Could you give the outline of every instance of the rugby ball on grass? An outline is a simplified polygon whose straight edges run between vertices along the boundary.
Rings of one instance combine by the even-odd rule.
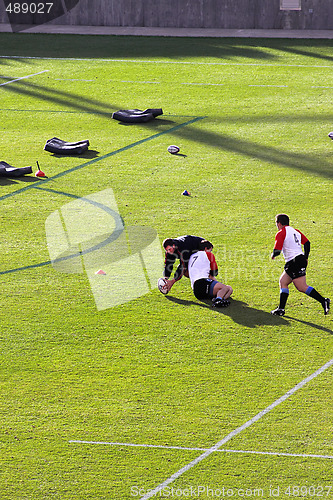
[[[174,145],[170,145],[167,149],[169,153],[173,154],[177,154],[180,150],[180,148],[178,146]]]
[[[167,294],[169,290],[168,291],[167,280],[164,278],[159,278],[158,281],[157,285],[160,292],[166,295]]]

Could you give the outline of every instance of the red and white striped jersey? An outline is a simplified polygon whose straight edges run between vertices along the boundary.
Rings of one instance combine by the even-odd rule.
[[[303,254],[302,247],[308,240],[301,232],[294,228],[290,226],[283,226],[278,232],[275,237],[275,244],[274,249],[282,251],[284,257],[286,262],[290,261],[298,255]]]
[[[209,278],[210,275],[216,276],[218,273],[218,269],[214,254],[208,251],[199,251],[192,254],[189,260],[188,267],[189,276],[191,283],[192,288],[195,281],[204,278]]]

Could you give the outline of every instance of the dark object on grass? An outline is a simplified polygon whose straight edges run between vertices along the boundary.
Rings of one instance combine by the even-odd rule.
[[[32,167],[30,166],[18,168],[14,167],[10,165],[4,161],[0,161],[0,176],[5,177],[20,177],[27,174],[31,174],[32,172]]]
[[[147,122],[154,119],[155,117],[163,114],[162,108],[154,109],[149,108],[143,111],[137,109],[127,110],[120,110],[113,113],[112,118],[116,119],[122,122],[129,123],[138,123]]]
[[[44,150],[55,154],[64,155],[72,155],[81,154],[87,151],[89,144],[89,140],[85,140],[76,142],[67,142],[56,137],[52,137],[54,138],[48,140],[44,146]]]
[[[331,132],[328,134],[328,138],[329,136],[333,141],[333,132]]]

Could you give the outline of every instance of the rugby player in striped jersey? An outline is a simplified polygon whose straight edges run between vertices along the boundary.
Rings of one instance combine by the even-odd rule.
[[[295,229],[289,225],[289,217],[285,214],[278,214],[275,219],[276,224],[278,231],[275,237],[275,243],[271,258],[274,260],[282,251],[285,261],[284,270],[280,277],[279,283],[280,287],[280,300],[279,307],[272,311],[271,314],[281,316],[285,315],[285,308],[289,294],[289,286],[292,282],[298,291],[302,292],[321,303],[324,310],[324,314],[327,315],[330,308],[330,299],[322,297],[312,286],[308,286],[306,280],[306,271],[310,249],[310,242],[299,230]],[[303,245],[304,253],[302,250]]]

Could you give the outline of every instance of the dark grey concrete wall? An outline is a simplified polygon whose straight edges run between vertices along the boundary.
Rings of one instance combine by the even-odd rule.
[[[41,24],[47,22],[54,24],[72,25],[158,27],[211,28],[250,29],[309,29],[324,30],[333,29],[333,0],[302,0],[302,9],[298,11],[280,11],[280,0],[55,0],[48,14],[49,5],[53,1],[25,0],[0,0],[0,22],[16,24]],[[45,4],[45,8],[37,12],[22,13],[17,7],[15,12],[7,14],[1,4],[7,5],[21,4],[23,9],[23,3],[31,5],[31,10],[35,10],[34,5],[39,6]]]

